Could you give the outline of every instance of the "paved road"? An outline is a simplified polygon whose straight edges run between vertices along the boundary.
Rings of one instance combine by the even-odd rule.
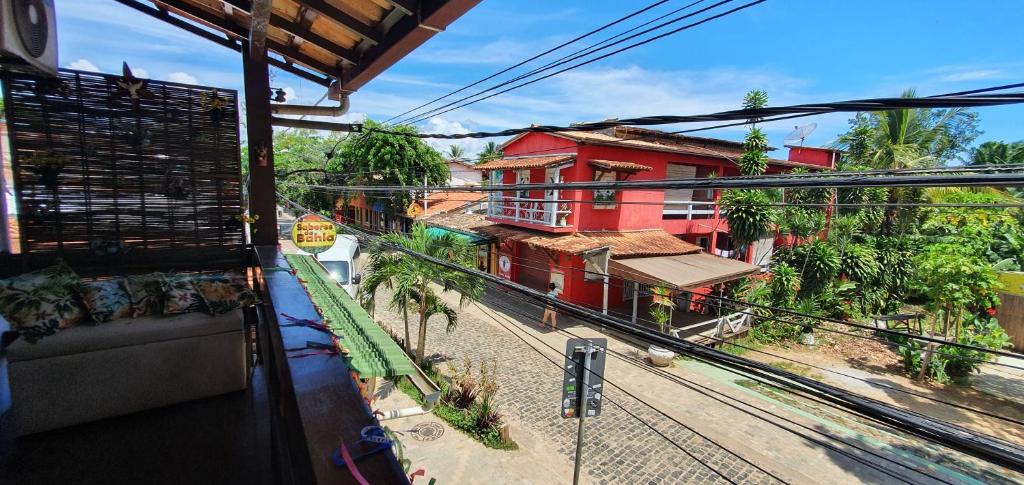
[[[601,417],[588,421],[588,435],[584,452],[584,469],[592,483],[726,483],[726,479],[739,483],[890,483],[902,480],[917,483],[962,482],[1012,482],[1021,476],[881,427],[843,411],[772,389],[744,376],[695,361],[678,361],[676,366],[658,375],[640,360],[645,354],[626,342],[609,338],[611,357],[607,360],[605,376],[628,392],[651,404],[656,410],[610,386],[604,395],[622,408],[605,401]],[[561,419],[558,410],[562,372],[560,365],[567,333],[540,330],[532,320],[541,312],[513,297],[492,291],[481,306],[469,306],[460,311],[460,326],[448,334],[442,321],[431,321],[428,328],[427,354],[438,353],[449,359],[495,360],[500,363],[498,405],[513,425],[513,433],[529,433],[532,445],[550,448],[570,471],[575,450],[576,421]],[[563,319],[560,328],[585,337],[603,336],[595,329]],[[380,305],[374,318],[399,330],[401,317]],[[457,295],[451,294],[448,302],[457,306]],[[382,289],[376,297],[387,299]],[[907,466],[927,472],[918,474]]]

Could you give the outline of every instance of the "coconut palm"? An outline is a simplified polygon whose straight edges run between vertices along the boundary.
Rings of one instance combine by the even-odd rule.
[[[481,152],[478,154],[479,162],[485,162],[499,158],[503,156],[500,146],[496,142],[490,141],[485,144]]]
[[[846,150],[854,163],[864,164],[871,168],[895,170],[932,167],[948,161],[957,156],[978,134],[976,127],[976,113],[962,109],[935,110],[931,109],[902,109],[889,111],[860,114],[851,121],[852,126],[849,132],[839,138],[838,145]],[[881,230],[885,233],[891,233],[897,222],[896,204],[922,198],[920,189],[889,188],[886,208]],[[917,97],[914,89],[907,89],[900,96],[907,98]]]
[[[980,145],[972,150],[968,165],[1024,164],[1024,141],[1009,143],[998,141],[988,141]]]
[[[413,226],[409,236],[393,233],[384,235],[370,250],[370,258],[363,281],[361,300],[365,303],[371,305],[378,287],[383,286],[393,291],[389,306],[393,309],[404,311],[407,348],[409,344],[408,308],[416,308],[420,323],[415,354],[417,364],[423,365],[427,324],[431,316],[444,315],[448,332],[454,331],[459,322],[457,310],[448,306],[433,289],[431,282],[440,284],[443,292],[454,290],[460,292],[460,307],[479,299],[483,292],[483,282],[477,277],[430,261],[409,253],[419,253],[448,262],[472,268],[476,253],[475,248],[464,240],[448,232],[437,236],[431,235],[423,224],[418,223]],[[409,252],[392,249],[396,247],[403,248]]]
[[[444,155],[448,160],[455,161],[463,160],[466,154],[465,150],[461,145],[451,144],[448,148]]]

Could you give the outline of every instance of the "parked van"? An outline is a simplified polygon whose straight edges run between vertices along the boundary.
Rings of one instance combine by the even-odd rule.
[[[355,267],[359,252],[358,240],[354,236],[338,234],[335,243],[329,250],[316,254],[316,259],[326,268],[328,272],[354,299],[357,295],[358,285],[362,275],[357,273]],[[298,250],[297,254],[310,255],[306,251]]]

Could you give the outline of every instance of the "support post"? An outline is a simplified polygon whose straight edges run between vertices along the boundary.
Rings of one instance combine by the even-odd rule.
[[[265,52],[258,59],[253,56],[247,44],[242,50],[245,97],[246,123],[249,161],[249,214],[259,218],[252,224],[252,243],[256,245],[277,245],[277,222],[276,199],[273,154],[273,130],[271,124],[270,93],[268,58]]]
[[[602,311],[602,313],[606,315],[608,314],[609,297],[609,271],[610,249],[606,249],[604,260],[603,277]]]
[[[632,315],[631,321],[634,325],[637,323],[638,311],[639,286],[639,282],[633,282],[633,294],[632,311]]]

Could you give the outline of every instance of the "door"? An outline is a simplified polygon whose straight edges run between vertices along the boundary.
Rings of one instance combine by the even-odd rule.
[[[531,248],[525,244],[519,244],[519,258],[516,262],[518,275],[517,278],[519,283],[536,290],[546,292],[550,279],[550,267],[549,263],[550,259],[546,251],[538,248]]]

